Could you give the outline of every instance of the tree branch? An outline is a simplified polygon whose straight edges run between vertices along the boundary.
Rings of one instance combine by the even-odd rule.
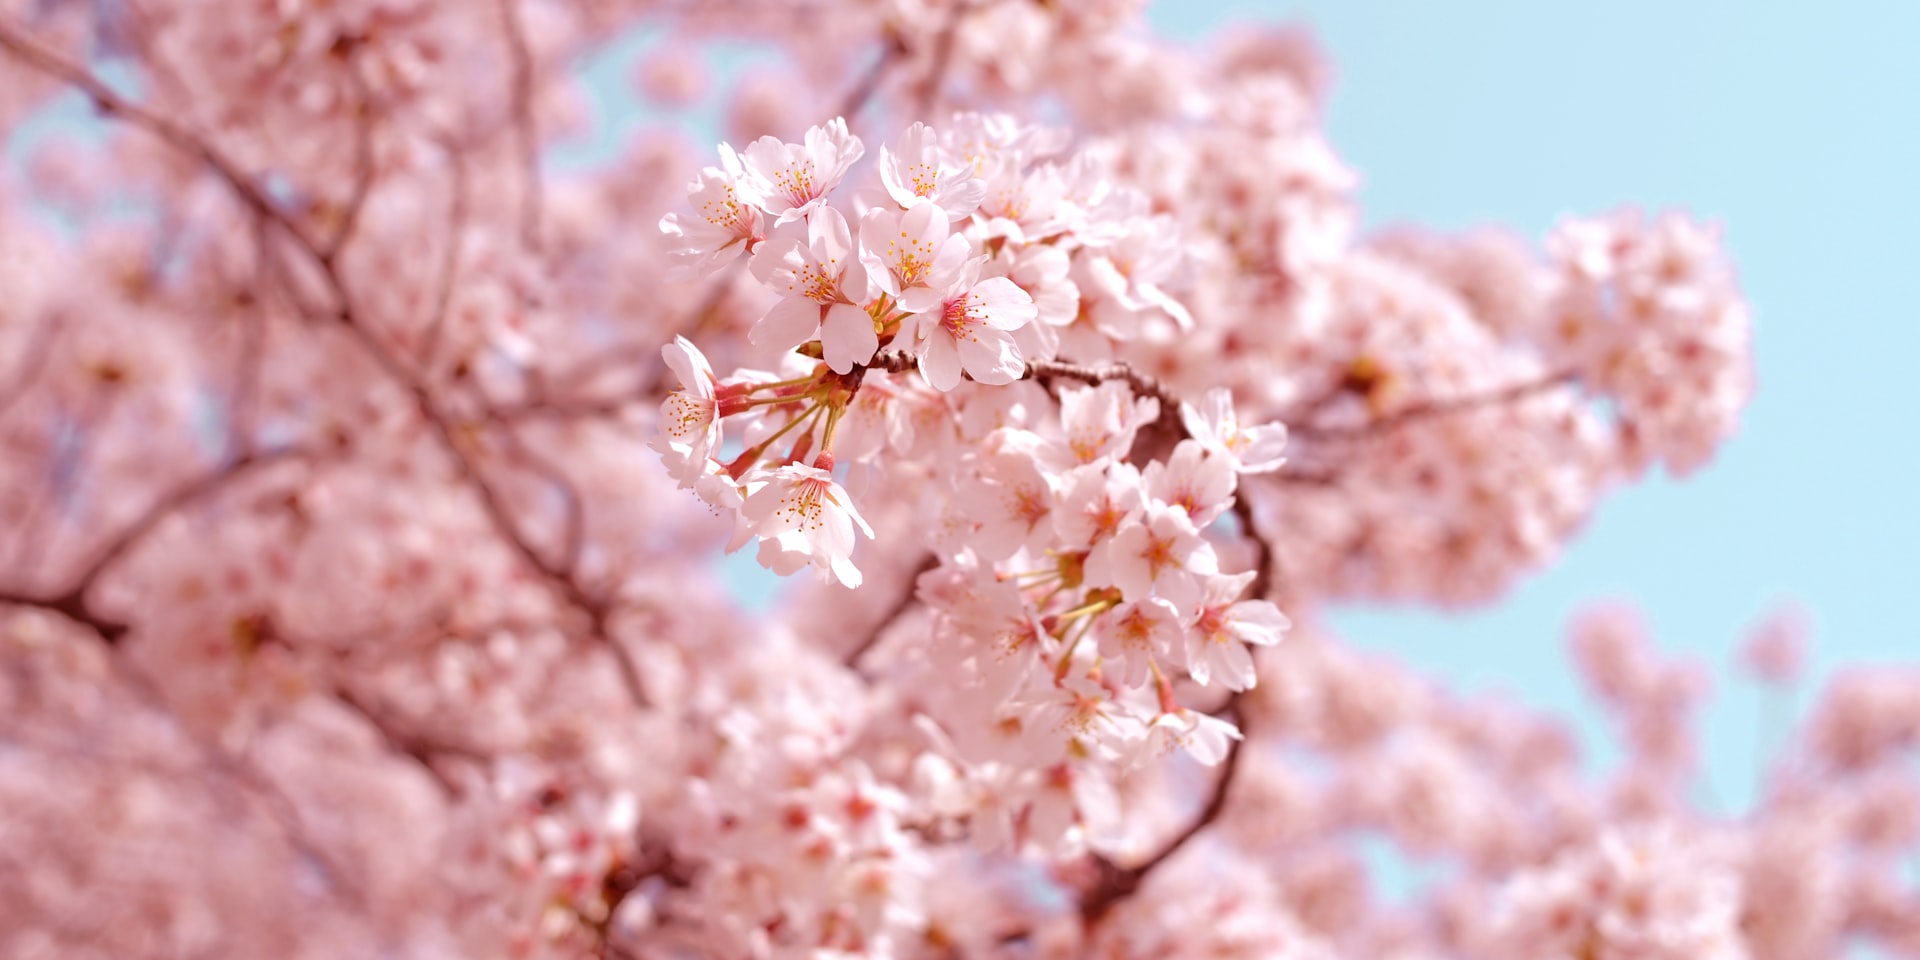
[[[540,227],[543,216],[543,183],[538,151],[538,132],[533,106],[534,90],[534,61],[518,6],[519,0],[499,0],[499,9],[510,52],[510,107],[514,119],[515,139],[523,181],[520,212],[520,231],[523,244],[530,250],[540,250]]]
[[[467,218],[468,190],[466,165],[458,150],[445,144],[445,152],[451,169],[450,186],[451,191],[446,229],[446,246],[441,258],[433,308],[419,353],[419,367],[431,370],[442,338],[458,272],[463,234]]]
[[[31,37],[10,19],[0,19],[0,48],[8,51],[27,66],[68,84],[86,94],[103,114],[122,119],[159,137],[177,150],[199,159],[225,180],[243,204],[280,226],[309,250],[316,250],[312,241],[284,210],[278,207],[226,155],[179,124],[122,97],[92,73]]]
[[[590,635],[612,648],[628,691],[638,706],[648,702],[632,659],[607,633],[608,607],[593,597],[567,572],[541,556],[520,531],[502,499],[465,450],[448,417],[438,407],[427,384],[398,360],[356,315],[353,299],[336,262],[228,158],[189,130],[118,96],[92,73],[38,43],[8,23],[0,22],[0,48],[11,52],[29,66],[74,85],[94,98],[103,111],[154,133],[175,148],[208,164],[246,205],[287,232],[301,253],[314,264],[336,305],[321,318],[337,322],[385,375],[408,393],[441,449],[451,458],[461,483],[474,491],[492,528],[567,604],[586,614]],[[510,7],[515,0],[502,0],[503,9],[517,28],[517,12]]]
[[[974,0],[950,0],[951,4],[947,17],[936,37],[932,60],[927,75],[922,82],[916,102],[916,119],[927,120],[938,103],[950,65],[959,27],[964,17],[974,7]]]
[[[906,579],[904,588],[896,600],[863,639],[843,656],[842,663],[847,667],[857,669],[859,663],[889,629],[912,609],[917,604],[917,583],[920,575],[939,567],[939,557],[929,553],[923,556]]]
[[[1218,820],[1225,808],[1228,795],[1243,752],[1245,722],[1236,705],[1241,694],[1235,692],[1221,712],[1232,714],[1241,726],[1243,739],[1230,741],[1228,750],[1203,809],[1180,833],[1171,838],[1149,857],[1132,867],[1120,868],[1102,855],[1094,854],[1093,859],[1099,875],[1096,884],[1080,896],[1079,909],[1083,922],[1089,926],[1097,925],[1115,906],[1138,891],[1150,874],[1206,828]]]
[[[364,81],[349,63],[347,73],[357,98],[353,104],[356,119],[355,148],[355,178],[347,202],[340,215],[340,222],[333,236],[326,243],[320,254],[330,262],[335,261],[353,235],[366,202],[371,193],[376,174],[373,146],[374,127],[371,97]],[[341,41],[345,46],[343,54],[350,58],[359,41],[349,38]]]
[[[167,517],[219,492],[245,475],[270,464],[307,456],[306,452],[294,447],[257,454],[247,454],[164,495],[97,549],[68,587],[53,596],[0,591],[0,604],[35,607],[56,613],[75,623],[92,629],[110,646],[116,645],[130,629],[130,625],[103,615],[92,607],[88,595],[103,574]]]
[[[1305,424],[1290,427],[1291,435],[1310,440],[1351,440],[1382,433],[1430,419],[1478,410],[1520,400],[1578,382],[1578,375],[1573,371],[1563,371],[1483,393],[1451,398],[1429,399],[1373,419],[1364,424],[1347,426],[1320,426]]]
[[[881,52],[842,101],[838,114],[850,124],[874,97],[885,77],[908,51],[898,33],[889,30]]]

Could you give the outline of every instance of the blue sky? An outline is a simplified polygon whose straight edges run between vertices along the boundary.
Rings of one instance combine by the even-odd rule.
[[[1537,237],[1564,213],[1604,211],[1621,204],[1682,208],[1721,224],[1754,308],[1760,389],[1738,436],[1711,467],[1679,483],[1660,478],[1610,499],[1556,568],[1527,582],[1501,606],[1458,617],[1411,611],[1342,611],[1334,621],[1355,644],[1390,651],[1470,687],[1522,690],[1526,701],[1570,709],[1594,729],[1559,639],[1567,615],[1587,600],[1623,596],[1641,605],[1661,642],[1725,666],[1745,627],[1780,597],[1798,598],[1815,615],[1817,678],[1840,664],[1920,660],[1920,512],[1913,491],[1920,455],[1912,367],[1920,352],[1914,294],[1920,205],[1920,5],[1856,2],[1811,5],[1630,1],[1585,5],[1494,0],[1160,3],[1149,12],[1161,32],[1197,38],[1234,19],[1298,19],[1314,27],[1337,74],[1327,120],[1332,141],[1364,180],[1359,194],[1369,226],[1408,220],[1448,229],[1500,222]],[[1727,678],[1706,721],[1714,794],[1736,804],[1752,796],[1759,704],[1753,690]]]

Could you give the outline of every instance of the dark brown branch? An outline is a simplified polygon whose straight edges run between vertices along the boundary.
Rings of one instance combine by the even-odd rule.
[[[1266,598],[1272,591],[1274,555],[1270,543],[1256,528],[1251,499],[1245,495],[1247,491],[1243,488],[1235,498],[1232,509],[1241,529],[1241,534],[1254,543],[1256,552],[1254,580],[1249,584],[1248,595],[1253,598]]]
[[[1367,437],[1430,419],[1474,411],[1524,399],[1531,396],[1576,383],[1579,375],[1572,371],[1563,371],[1483,393],[1451,398],[1429,399],[1373,419],[1363,424],[1347,426],[1317,426],[1309,423],[1290,427],[1291,435],[1307,440],[1347,440]]]
[[[1178,440],[1189,437],[1179,413],[1180,400],[1153,378],[1141,373],[1123,362],[1092,366],[1057,360],[1027,361],[1020,379],[1047,382],[1062,379],[1072,380],[1094,386],[1115,380],[1126,382],[1136,395],[1154,398],[1160,407],[1155,425],[1169,430]],[[879,352],[865,367],[897,374],[917,370],[917,358],[904,349]],[[972,377],[963,372],[963,377],[971,382]]]
[[[585,546],[585,506],[579,491],[559,466],[527,445],[520,437],[512,423],[495,420],[494,422],[509,451],[515,458],[558,490],[562,499],[563,519],[563,532],[555,568],[571,577],[577,571]]]
[[[1097,853],[1092,857],[1099,876],[1093,887],[1081,894],[1079,909],[1083,922],[1089,926],[1097,924],[1118,904],[1138,891],[1149,875],[1163,863],[1181,850],[1197,835],[1219,819],[1224,810],[1243,750],[1244,739],[1231,741],[1207,800],[1199,814],[1181,831],[1144,860],[1130,867],[1121,868]],[[1236,692],[1222,712],[1232,715],[1238,715]],[[1246,736],[1244,716],[1240,718],[1242,737]]]
[[[267,251],[266,221],[255,217],[256,257],[253,285],[245,291],[246,302],[242,305],[245,315],[240,318],[239,342],[236,348],[232,390],[228,402],[225,457],[241,457],[251,449],[254,419],[260,376],[265,360],[265,342],[268,321],[265,309],[266,292],[271,272]]]
[[[308,452],[298,448],[283,448],[259,453],[248,453],[164,495],[132,522],[98,549],[83,570],[72,589],[77,595],[84,597],[104,573],[162,521],[176,512],[217,494],[231,484],[250,474],[273,464],[305,458]]]
[[[458,797],[462,791],[459,786],[439,765],[438,758],[451,756],[483,764],[487,759],[469,750],[436,742],[418,734],[403,731],[388,721],[382,713],[345,685],[336,682],[333,687],[335,699],[366,722],[383,740],[391,752],[412,761],[434,780],[446,797]]]
[[[55,596],[39,596],[0,589],[0,605],[42,609],[59,615],[68,621],[97,633],[108,646],[116,645],[129,629],[128,625],[97,615],[72,589]]]
[[[358,321],[338,277],[329,273],[330,280],[341,300],[344,312],[338,318],[350,336],[387,376],[406,391],[434,438],[453,463],[460,483],[475,492],[487,521],[514,552],[568,604],[588,616],[590,635],[609,645],[618,661],[623,682],[637,705],[649,702],[630,656],[607,632],[608,606],[585,589],[568,568],[543,556],[519,527],[501,494],[486,478],[464,444],[452,418],[440,410],[426,384],[381,343],[371,330]]]

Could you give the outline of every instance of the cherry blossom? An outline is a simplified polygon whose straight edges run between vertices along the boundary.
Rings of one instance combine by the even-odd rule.
[[[1220,454],[1240,473],[1259,474],[1275,472],[1286,462],[1282,454],[1287,438],[1286,427],[1279,422],[1243,427],[1235,416],[1231,393],[1223,387],[1206,391],[1198,405],[1182,404],[1181,419],[1194,440],[1210,452]]]
[[[844,118],[837,118],[825,124],[809,128],[802,143],[787,143],[773,136],[760,137],[739,154],[739,192],[744,199],[773,217],[776,225],[809,216],[826,198],[865,151],[863,143],[851,133]]]
[[[831,207],[822,207],[806,219],[804,237],[795,229],[776,232],[753,258],[754,274],[763,282],[786,293],[749,332],[751,342],[789,350],[819,336],[826,360],[835,372],[844,373],[869,360],[879,345],[872,318],[863,307],[870,294],[865,268],[854,257],[855,250],[845,218]]]
[[[1020,352],[1011,333],[1031,321],[1037,312],[1028,293],[1003,276],[977,279],[976,268],[971,267],[962,271],[939,306],[919,315],[914,337],[919,368],[930,387],[946,392],[957,386],[962,375],[983,384],[1009,384],[1025,373]]]
[[[974,165],[952,160],[938,141],[936,132],[924,123],[914,123],[902,136],[893,148],[882,147],[879,168],[880,179],[891,199],[903,209],[923,200],[929,201],[947,212],[950,219],[956,220],[969,216],[980,203],[986,188],[985,183],[975,177]]]
[[[939,307],[960,277],[971,248],[963,235],[951,233],[941,208],[929,201],[919,201],[899,212],[877,207],[867,211],[860,220],[861,260],[872,280],[908,313],[920,313]]]
[[[1268,646],[1280,641],[1291,622],[1270,602],[1263,599],[1239,600],[1256,575],[1249,573],[1211,578],[1206,581],[1198,614],[1185,633],[1185,660],[1188,670],[1196,682],[1204,684],[1217,680],[1230,690],[1246,690],[1254,686],[1257,676],[1253,660],[1245,645]]]
[[[787,464],[757,477],[762,484],[745,498],[740,510],[762,542],[762,558],[770,556],[766,551],[772,549],[791,557],[799,557],[847,587],[858,587],[863,577],[852,561],[855,528],[870,539],[874,533],[843,488],[832,478],[831,472],[816,465]],[[775,560],[768,565],[776,567],[787,560]]]
[[[683,218],[679,213],[668,213],[660,222],[661,231],[678,242],[672,254],[683,263],[678,269],[685,275],[703,275],[712,272],[762,239],[762,222],[759,208],[741,195],[741,182],[744,175],[739,159],[729,150],[722,150],[723,168],[704,168],[688,188],[690,199],[696,210],[694,218]]]
[[[1327,137],[1328,70],[1303,28],[1242,28],[1205,47],[1154,37],[1133,3],[0,3],[0,954],[211,957],[1753,957],[1915,952],[1920,674],[1908,665],[1844,666],[1802,699],[1805,716],[1783,715],[1750,803],[1705,802],[1697,724],[1714,684],[1621,604],[1583,612],[1562,637],[1614,744],[1597,767],[1564,717],[1480,686],[1463,691],[1334,633],[1326,616],[1358,602],[1458,608],[1491,602],[1552,562],[1607,496],[1661,467],[1679,476],[1705,465],[1737,429],[1753,388],[1750,314],[1718,227],[1660,210],[1570,217],[1544,238],[1361,225],[1361,180]],[[598,123],[584,80],[606,57],[651,102],[650,118],[605,159],[568,146]],[[1791,715],[1810,632],[1790,613],[1748,637],[1741,667],[1767,685],[1762,705]],[[756,53],[734,76],[694,68],[744,41]],[[1376,853],[1406,860],[1420,882],[1388,892]]]

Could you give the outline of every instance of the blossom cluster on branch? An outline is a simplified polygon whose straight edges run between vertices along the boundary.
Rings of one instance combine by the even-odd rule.
[[[1513,702],[1463,694],[1334,637],[1321,613],[1343,601],[1485,604],[1552,560],[1608,492],[1653,470],[1698,470],[1733,431],[1752,387],[1747,310],[1715,231],[1681,214],[1625,212],[1565,222],[1538,248],[1504,233],[1359,232],[1354,178],[1320,127],[1328,70],[1303,32],[1258,27],[1191,49],[1151,37],[1130,0],[282,0],[0,4],[0,719],[0,955],[24,957],[986,957],[1812,958],[1860,941],[1920,956],[1920,892],[1900,865],[1920,846],[1920,675],[1901,669],[1842,673],[1782,747],[1751,811],[1700,803],[1694,716],[1707,693],[1700,669],[1660,657],[1630,613],[1605,608],[1571,626],[1571,654],[1624,744],[1617,769],[1584,765],[1562,720]],[[592,170],[555,160],[594,110],[582,65],[638,35],[635,89],[671,117]],[[1786,616],[1756,628],[1745,665],[1770,691],[1789,690],[1802,665],[1806,623]],[[715,559],[730,548],[785,576],[769,610],[729,586]],[[742,39],[753,54],[716,103],[698,51]],[[1364,850],[1384,842],[1419,877],[1396,895]],[[717,116],[727,132],[718,152],[685,140]]]

